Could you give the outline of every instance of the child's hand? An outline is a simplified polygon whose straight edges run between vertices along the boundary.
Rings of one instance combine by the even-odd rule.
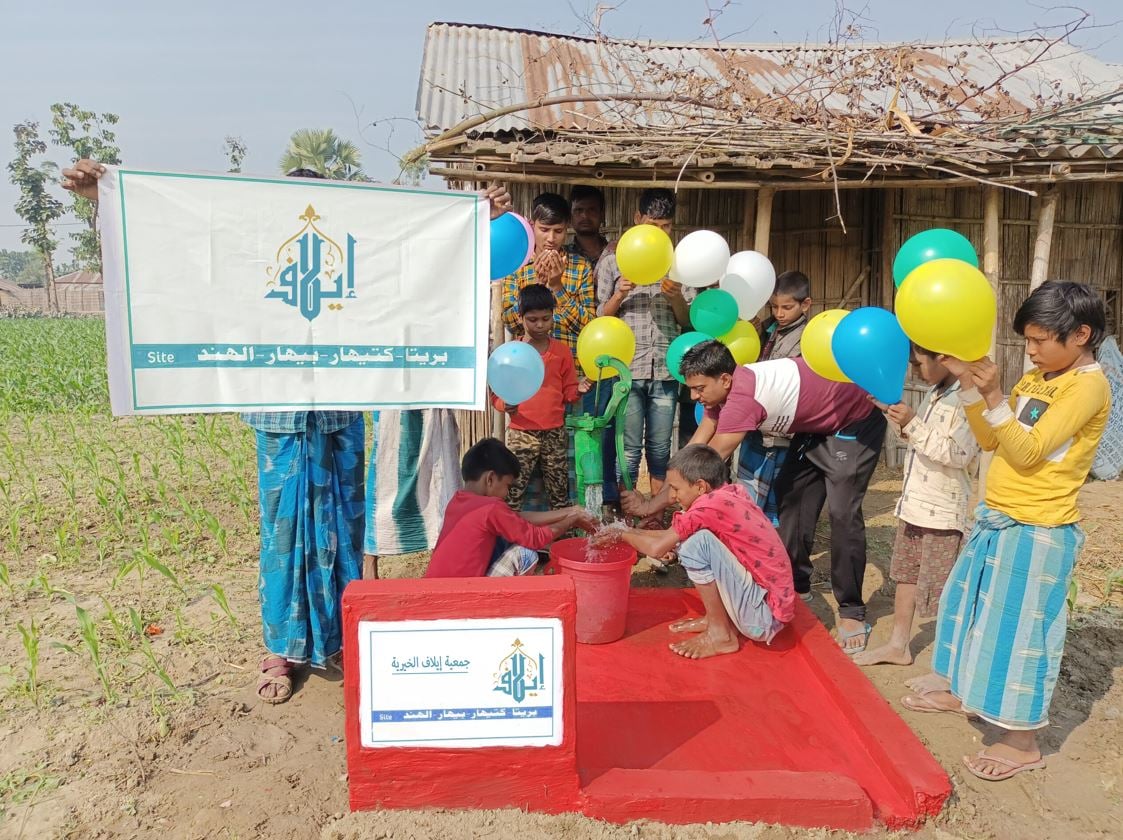
[[[984,358],[969,365],[970,375],[975,387],[981,395],[986,396],[1000,391],[1000,383],[998,366],[989,358]]]
[[[902,403],[897,403],[886,408],[885,413],[888,419],[902,429],[917,416],[915,412],[909,405]]]
[[[91,159],[84,158],[77,161],[73,166],[62,170],[61,186],[65,189],[96,203],[98,199],[98,181],[106,172],[105,166]]]
[[[661,291],[666,297],[674,299],[682,298],[682,285],[668,278],[664,278],[661,282]]]
[[[626,298],[636,287],[636,284],[635,284],[621,276],[618,280],[615,287],[614,294],[622,298]]]
[[[621,507],[625,514],[638,517],[645,517],[650,515],[649,507],[650,499],[644,496],[637,491],[629,491],[625,490],[621,492]]]
[[[883,412],[887,412],[889,408],[889,405],[878,400],[871,395],[867,394],[867,400],[873,404],[877,409]]]
[[[583,378],[581,382],[579,382],[577,389],[579,394],[586,394],[591,390],[594,383],[590,378]]]

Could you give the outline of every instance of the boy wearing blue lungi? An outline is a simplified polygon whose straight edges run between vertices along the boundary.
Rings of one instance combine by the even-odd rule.
[[[1044,765],[1035,732],[1048,724],[1048,709],[1059,671],[1067,625],[1066,598],[1074,564],[1084,541],[1076,502],[1108,420],[1110,388],[1093,354],[1105,333],[1105,306],[1095,291],[1084,284],[1050,281],[1033,292],[1015,314],[1014,329],[1026,339],[1026,349],[1035,369],[1021,377],[1008,400],[1001,394],[998,367],[988,358],[969,363],[943,356],[940,360],[960,378],[966,415],[981,448],[995,454],[986,478],[986,496],[976,513],[976,523],[944,589],[938,613],[932,675],[908,682],[914,693],[901,700],[910,710],[975,715],[1001,728],[1003,734],[995,744],[963,759],[969,771],[981,779],[998,781]]]

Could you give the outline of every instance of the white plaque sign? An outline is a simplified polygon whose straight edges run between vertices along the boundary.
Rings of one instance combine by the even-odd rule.
[[[360,679],[360,723],[362,747],[424,746],[429,747],[541,746],[560,745],[563,732],[562,624],[559,618],[504,618],[419,621],[360,621],[358,628]]]

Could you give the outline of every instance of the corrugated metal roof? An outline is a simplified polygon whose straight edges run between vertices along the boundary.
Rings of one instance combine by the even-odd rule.
[[[431,135],[487,111],[551,96],[590,93],[600,96],[640,92],[676,93],[673,87],[686,70],[721,87],[735,77],[741,89],[754,89],[759,96],[787,91],[805,78],[808,63],[837,55],[839,60],[854,59],[873,49],[899,49],[903,62],[912,67],[911,74],[927,84],[930,94],[901,90],[899,105],[912,116],[948,108],[939,99],[940,92],[984,89],[974,103],[999,101],[1011,113],[1038,109],[1039,94],[1055,102],[1058,97],[1082,97],[1115,89],[1123,83],[1122,71],[1066,44],[1052,45],[1046,58],[1034,62],[1049,43],[1040,39],[955,43],[848,46],[722,45],[604,42],[586,38],[478,25],[435,23],[428,28],[416,108],[424,130]],[[491,120],[479,130],[484,133],[541,129],[609,130],[621,124],[618,103],[595,101],[536,108]],[[882,114],[889,105],[896,90],[890,79],[883,87],[864,85],[859,94],[862,109]],[[667,125],[674,117],[667,108],[628,108],[629,124]],[[847,110],[852,104],[843,93],[829,94],[823,104],[830,110]],[[977,119],[980,114],[969,105],[959,108],[955,116],[961,120]],[[1020,66],[1029,64],[994,88],[995,82]],[[660,80],[660,69],[672,71]]]

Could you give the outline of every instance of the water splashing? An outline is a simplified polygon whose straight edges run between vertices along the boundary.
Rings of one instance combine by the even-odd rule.
[[[603,486],[600,484],[588,484],[585,489],[584,507],[590,514],[599,520],[602,514],[603,498]]]

